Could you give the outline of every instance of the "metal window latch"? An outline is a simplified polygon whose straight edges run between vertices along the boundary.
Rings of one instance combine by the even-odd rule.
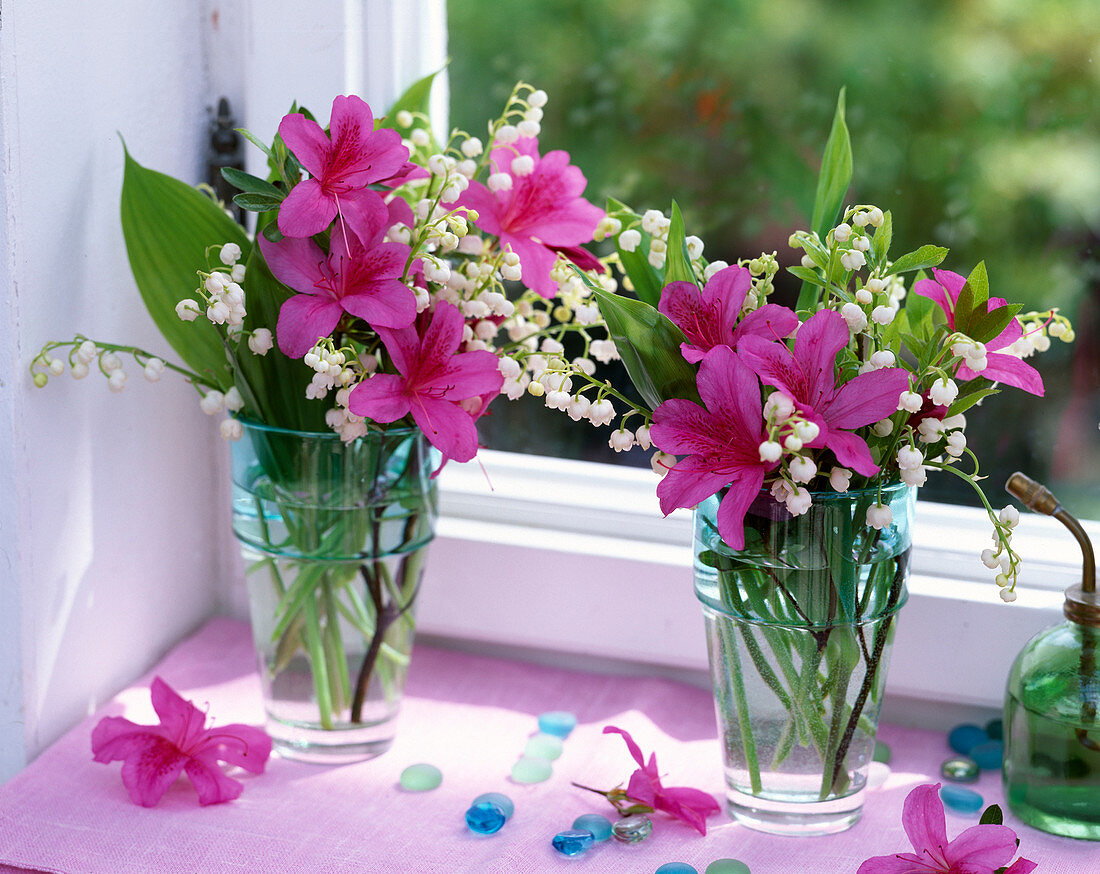
[[[231,200],[238,191],[222,177],[221,168],[229,167],[244,171],[243,139],[234,128],[235,120],[232,116],[227,98],[221,97],[218,102],[217,111],[210,125],[210,136],[207,154],[207,182],[213,189],[218,199],[223,202],[238,222],[242,222],[242,210]]]

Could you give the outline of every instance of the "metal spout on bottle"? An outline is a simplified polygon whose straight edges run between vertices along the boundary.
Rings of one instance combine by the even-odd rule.
[[[1065,510],[1058,499],[1044,486],[1019,471],[1010,477],[1005,486],[1006,490],[1032,511],[1054,517],[1067,527],[1081,547],[1083,559],[1081,583],[1069,587],[1065,593],[1066,599],[1063,609],[1065,617],[1075,623],[1100,628],[1100,598],[1097,594],[1095,560],[1092,544],[1079,521]]]

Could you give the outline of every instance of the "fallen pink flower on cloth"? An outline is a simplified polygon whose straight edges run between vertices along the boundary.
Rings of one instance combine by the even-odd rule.
[[[628,732],[613,726],[604,726],[603,733],[618,733],[622,736],[632,757],[640,766],[631,776],[625,791],[627,798],[649,806],[655,810],[661,810],[693,827],[705,836],[706,832],[705,817],[718,812],[720,808],[713,796],[701,790],[688,787],[662,787],[657,768],[655,753],[651,753],[647,763],[644,758],[640,748]]]
[[[916,852],[872,857],[861,864],[856,874],[999,874],[1029,874],[1037,864],[1021,857],[1006,868],[1016,852],[1018,841],[1015,832],[1004,825],[989,823],[980,824],[965,830],[952,841],[947,840],[944,807],[939,795],[940,783],[919,785],[908,794],[903,806],[902,824]]]
[[[226,775],[219,761],[239,766],[255,774],[262,773],[271,752],[271,739],[263,730],[237,723],[205,729],[206,715],[172,689],[159,677],[155,677],[151,687],[152,704],[160,720],[160,725],[140,725],[122,717],[105,717],[93,728],[92,749],[96,762],[123,761],[122,779],[134,803],[147,807],[155,806],[183,771],[187,772],[203,806],[233,800],[242,793],[244,785]]]

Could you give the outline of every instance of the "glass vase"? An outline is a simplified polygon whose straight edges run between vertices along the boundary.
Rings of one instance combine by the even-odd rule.
[[[415,607],[427,549],[435,531],[436,495],[430,475],[438,459],[419,430],[406,428],[374,431],[345,444],[337,434],[283,430],[242,419],[243,437],[232,449],[233,525],[246,564],[251,625],[261,674],[267,726],[275,748],[283,757],[330,763],[356,761],[382,754],[392,743],[415,631]]]
[[[865,525],[866,510],[880,497],[877,489],[839,493],[813,493],[809,512],[795,518],[765,490],[760,493],[745,518],[745,549],[732,550],[717,532],[716,517],[721,492],[698,506],[695,513],[695,585],[703,607],[730,816],[749,827],[778,835],[819,835],[843,831],[859,820],[897,615],[906,600],[915,489],[899,484],[881,488],[881,501],[891,508],[893,521],[878,531]]]

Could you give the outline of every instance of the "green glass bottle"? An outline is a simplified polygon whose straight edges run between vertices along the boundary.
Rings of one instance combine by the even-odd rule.
[[[1065,621],[1041,632],[1027,643],[1011,667],[1007,685],[1004,718],[1004,751],[1003,779],[1008,806],[1021,820],[1043,831],[1070,837],[1100,840],[1100,687],[1097,657],[1100,646],[1100,603],[1095,590],[1095,566],[1091,545],[1080,526],[1045,488],[1016,473],[1005,488],[1034,510],[1058,517],[1076,536],[1084,553],[1083,583],[1066,590]]]

